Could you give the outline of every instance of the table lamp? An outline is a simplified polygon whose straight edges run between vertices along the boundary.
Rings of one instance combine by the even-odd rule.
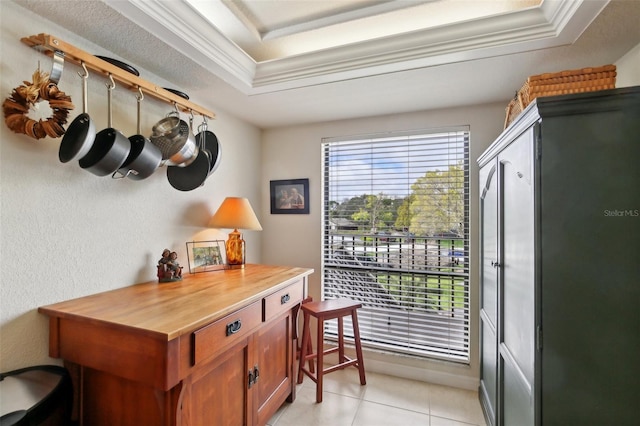
[[[227,263],[230,268],[244,268],[245,262],[245,243],[238,229],[253,230],[263,230],[247,198],[235,197],[227,197],[220,206],[209,222],[209,227],[216,228],[224,228],[235,229],[229,235],[229,239],[226,241],[225,246]]]

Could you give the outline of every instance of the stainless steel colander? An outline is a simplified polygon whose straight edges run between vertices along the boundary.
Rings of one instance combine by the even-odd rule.
[[[150,137],[150,141],[161,150],[164,165],[184,167],[190,164],[194,161],[198,154],[199,150],[194,136],[191,131],[190,126],[184,121],[172,115],[170,115],[153,126],[153,133]]]

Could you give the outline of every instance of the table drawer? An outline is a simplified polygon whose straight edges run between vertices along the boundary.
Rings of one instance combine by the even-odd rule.
[[[259,300],[248,306],[197,330],[193,334],[193,342],[192,363],[193,365],[212,356],[222,348],[238,341],[250,334],[261,322],[261,306]]]
[[[263,299],[263,321],[267,321],[276,316],[286,311],[291,310],[294,306],[302,301],[304,288],[302,279],[292,284],[273,294],[268,296]]]

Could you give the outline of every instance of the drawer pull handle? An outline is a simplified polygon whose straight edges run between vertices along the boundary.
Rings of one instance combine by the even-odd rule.
[[[226,335],[229,336],[238,332],[241,328],[242,324],[240,319],[239,319],[234,322],[227,324],[226,329]]]
[[[281,297],[281,304],[285,304],[290,301],[290,296],[288,293],[282,296]]]

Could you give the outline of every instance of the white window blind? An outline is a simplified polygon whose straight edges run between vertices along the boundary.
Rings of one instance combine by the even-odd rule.
[[[463,362],[469,361],[469,253],[468,230],[469,194],[469,133],[467,128],[459,128],[346,139],[325,139],[322,144],[324,165],[323,194],[323,262],[322,275],[323,295],[325,299],[345,297],[361,301],[364,307],[357,312],[363,345],[385,350]],[[336,322],[328,322],[326,332],[327,337],[336,336]],[[349,321],[345,320],[345,331],[351,330]]]

